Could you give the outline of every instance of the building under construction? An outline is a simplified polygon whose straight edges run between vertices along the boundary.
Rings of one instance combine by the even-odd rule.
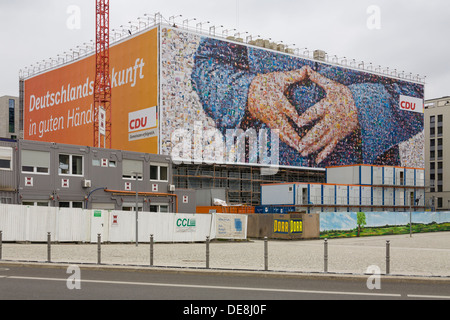
[[[122,30],[108,30],[111,41],[108,58],[110,67],[111,106],[108,117],[108,148],[163,156],[173,159],[173,184],[176,188],[202,189],[217,188],[226,190],[226,203],[259,205],[261,201],[261,184],[288,182],[310,182],[325,183],[325,167],[361,164],[424,168],[423,152],[410,152],[423,149],[423,83],[421,78],[408,78],[401,74],[388,74],[365,65],[330,59],[323,51],[301,51],[268,41],[210,27],[205,31],[200,23],[189,25],[190,19],[179,24],[173,19],[166,21],[160,14],[140,18],[138,24]],[[24,139],[28,140],[94,147],[101,124],[93,105],[98,73],[95,48],[86,44],[70,54],[21,71],[21,109]],[[339,101],[329,102],[347,113],[333,122],[323,121],[330,115],[314,112],[325,98],[335,96],[331,90],[340,90]],[[334,87],[325,87],[319,80],[324,76]],[[267,175],[263,168],[277,169]],[[370,112],[381,108],[385,111],[378,113]],[[409,108],[414,102],[415,112]]]

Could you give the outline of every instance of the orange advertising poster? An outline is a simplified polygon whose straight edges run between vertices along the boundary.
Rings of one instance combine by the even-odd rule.
[[[158,34],[156,28],[114,45],[110,49],[110,71],[112,92],[111,96],[111,117],[112,133],[111,138],[112,148],[115,149],[157,154],[159,134],[158,117]],[[95,62],[95,54],[72,63],[25,80],[24,109],[24,136],[25,140],[41,141],[88,146],[93,146],[93,137]]]

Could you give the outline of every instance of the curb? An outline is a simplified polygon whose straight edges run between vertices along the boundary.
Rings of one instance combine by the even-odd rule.
[[[77,265],[81,270],[106,271],[132,272],[155,273],[188,274],[199,275],[197,274],[228,276],[249,276],[269,278],[281,278],[310,279],[332,280],[336,281],[340,280],[351,281],[365,281],[374,274],[360,274],[328,272],[329,273],[317,272],[312,272],[270,271],[243,269],[194,268],[190,267],[165,267],[159,266],[129,265],[98,264],[90,263],[47,263],[35,261],[12,261],[0,260],[0,266],[7,267],[30,267],[47,268],[64,269],[71,265]],[[450,277],[438,276],[400,275],[389,275],[381,274],[381,280],[396,283],[412,282],[419,283],[450,283]]]

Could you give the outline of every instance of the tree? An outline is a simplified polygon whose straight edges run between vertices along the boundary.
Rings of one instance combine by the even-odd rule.
[[[358,224],[357,234],[358,238],[360,235],[361,228],[363,228],[365,227],[367,223],[366,222],[366,216],[364,212],[358,212],[357,215],[357,226]]]

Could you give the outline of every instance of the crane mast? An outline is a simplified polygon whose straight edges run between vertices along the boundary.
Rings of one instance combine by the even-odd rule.
[[[109,18],[110,11],[109,8],[109,0],[96,0],[96,70],[94,88],[94,142],[93,146],[101,148],[111,148],[111,116],[111,92],[110,67],[110,63]]]

